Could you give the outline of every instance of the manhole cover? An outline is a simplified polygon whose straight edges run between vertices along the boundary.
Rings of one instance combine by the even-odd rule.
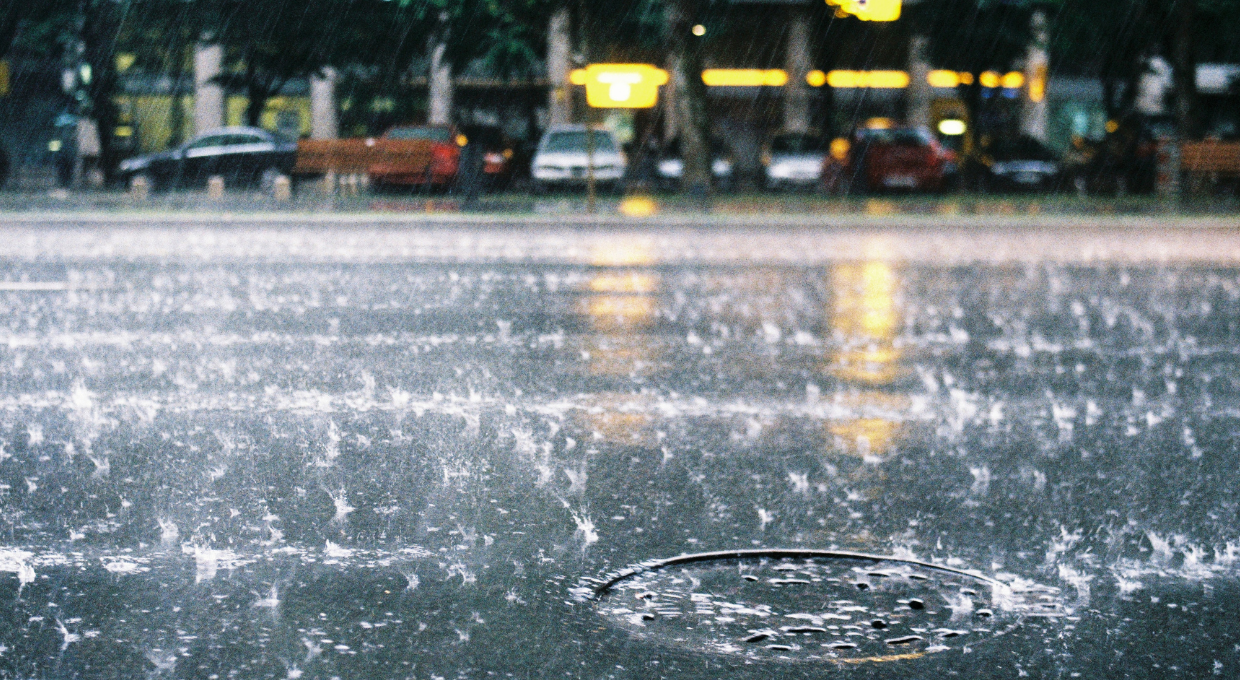
[[[834,551],[789,550],[747,550],[689,555],[641,564],[591,583],[579,593],[593,602],[602,616],[639,638],[680,647],[759,660],[825,660],[848,663],[907,659],[982,643],[1011,631],[1027,616],[1052,617],[1064,615],[1057,590],[1010,578],[1004,581],[955,568],[893,557]]]

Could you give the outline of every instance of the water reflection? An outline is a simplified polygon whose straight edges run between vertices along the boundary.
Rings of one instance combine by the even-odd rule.
[[[595,268],[590,274],[579,302],[579,312],[585,317],[587,330],[582,339],[582,354],[587,375],[602,378],[628,378],[640,382],[656,369],[659,349],[650,332],[656,324],[658,294],[662,284],[661,275],[643,268],[654,264],[652,245],[647,241],[635,238],[615,237],[595,244],[591,253],[591,263]],[[651,445],[654,439],[653,421],[642,406],[646,399],[639,395],[606,391],[595,395],[594,405],[581,413],[581,427],[596,439],[613,443],[633,445]]]
[[[856,263],[843,263],[833,267],[830,274],[831,304],[828,316],[836,347],[826,358],[826,371],[840,381],[841,387],[835,398],[859,416],[853,419],[832,421],[827,426],[834,448],[839,451],[864,458],[885,456],[892,448],[900,435],[901,425],[888,414],[904,412],[908,406],[907,396],[889,390],[908,372],[902,361],[903,353],[896,340],[902,321],[898,305],[900,286],[898,273],[891,263],[879,259]],[[875,244],[874,249],[880,249],[882,244]]]

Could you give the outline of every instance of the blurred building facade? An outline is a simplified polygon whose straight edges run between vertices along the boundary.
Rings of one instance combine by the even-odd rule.
[[[724,72],[763,73],[759,78],[726,78],[706,88],[714,136],[727,141],[742,173],[746,163],[756,164],[763,144],[779,131],[811,131],[841,136],[863,121],[879,118],[936,128],[943,119],[961,117],[964,81],[931,61],[928,41],[904,20],[884,25],[834,22],[822,0],[729,0],[726,19],[702,24],[703,68]],[[657,109],[588,114],[580,88],[568,83],[569,71],[581,61],[645,61],[668,67],[658,48],[612,43],[596,29],[586,38],[566,9],[551,17],[542,74],[520,80],[502,78],[480,61],[458,68],[447,84],[432,82],[430,64],[411,64],[411,77],[385,89],[355,72],[326,72],[315,78],[290,80],[262,111],[259,125],[295,137],[374,136],[393,124],[425,121],[431,117],[432,87],[451,87],[450,109],[434,116],[461,123],[498,125],[513,139],[534,142],[549,123],[583,120],[597,114],[622,142],[639,145],[651,136],[664,142],[678,135],[674,87],[664,87]],[[982,83],[977,121],[969,121],[969,128],[1038,137],[1055,149],[1067,149],[1074,137],[1099,139],[1106,134],[1108,113],[1101,81],[1056,75],[1049,67],[1044,20],[1022,61],[995,65],[992,81]],[[184,140],[212,126],[244,124],[247,100],[243,93],[227,91],[212,79],[229,66],[220,48],[201,44],[195,52],[192,71],[178,76],[146,72],[119,57],[118,126],[112,133],[133,153],[155,151]],[[55,83],[56,67],[26,61],[12,64],[12,88],[5,111],[10,148],[23,158],[37,160],[52,134],[49,123],[63,104]],[[1235,99],[1240,65],[1202,64],[1197,81],[1205,101]],[[1166,63],[1156,59],[1137,99],[1144,113],[1162,115],[1170,87]],[[1207,111],[1207,128],[1237,133],[1233,107],[1223,104]]]

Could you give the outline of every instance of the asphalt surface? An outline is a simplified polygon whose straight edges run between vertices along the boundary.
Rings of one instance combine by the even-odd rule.
[[[0,226],[0,678],[321,678],[650,677],[1099,678],[1234,677],[1240,674],[1239,359],[1240,226],[1234,218],[951,217],[745,219],[407,218],[366,215],[72,215],[8,216]]]

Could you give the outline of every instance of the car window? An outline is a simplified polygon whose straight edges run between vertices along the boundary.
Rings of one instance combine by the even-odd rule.
[[[261,144],[267,141],[258,135],[250,134],[237,134],[229,136],[226,143],[229,145],[240,145]]]
[[[450,129],[439,127],[397,127],[388,131],[385,136],[390,139],[403,140],[425,140],[443,143],[449,143],[452,138]]]
[[[210,147],[221,146],[227,143],[228,136],[224,135],[211,135],[191,142],[187,148],[192,149],[200,149]]]
[[[997,160],[1013,161],[1017,160],[1052,161],[1057,160],[1053,152],[1043,146],[1035,140],[1026,137],[1022,137],[1014,140],[1004,140],[995,143],[991,151],[991,156]]]
[[[587,131],[564,131],[549,133],[543,143],[543,152],[583,152],[587,150],[589,142]],[[609,153],[617,151],[614,141],[609,133],[602,131],[596,131],[594,135],[594,147],[596,151]]]
[[[823,139],[812,135],[793,134],[777,136],[772,142],[771,149],[773,153],[810,153],[821,152],[825,150],[825,145]]]

